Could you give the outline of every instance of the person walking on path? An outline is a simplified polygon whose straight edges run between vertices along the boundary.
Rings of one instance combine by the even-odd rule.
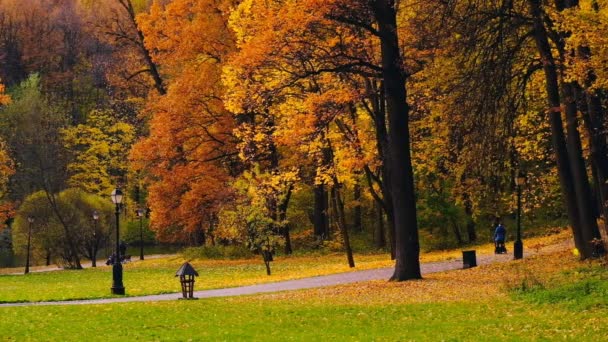
[[[494,235],[495,249],[495,254],[502,254],[507,253],[506,247],[505,246],[506,228],[499,222],[495,229]]]

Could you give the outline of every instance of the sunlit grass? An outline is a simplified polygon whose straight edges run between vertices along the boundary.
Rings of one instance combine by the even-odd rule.
[[[608,313],[608,298],[605,294],[608,269],[596,262],[579,262],[565,247],[560,251],[528,258],[524,260],[428,275],[423,280],[397,283],[384,281],[376,281],[307,290],[250,296],[182,301],[75,306],[1,308],[0,330],[6,340],[60,340],[64,341],[99,340],[245,340],[284,341],[343,340],[489,341],[558,340],[600,341],[606,337],[605,317]],[[536,283],[536,287],[521,286],[525,283]]]
[[[261,258],[238,260],[190,260],[200,275],[196,283],[196,290],[241,286],[360,270],[394,266],[388,254],[363,254],[355,256],[357,268],[349,269],[344,254],[334,254],[311,256],[276,257],[272,265],[272,276],[267,276]],[[0,275],[0,302],[47,301],[98,298],[110,297],[111,277],[111,268],[107,266],[76,271],[65,270],[24,275]],[[124,283],[127,295],[133,296],[179,292],[179,283],[173,274],[185,260],[179,256],[133,262],[124,265]],[[421,261],[426,262],[455,259],[461,257],[461,250],[435,252],[422,254]],[[567,238],[566,233],[527,241],[527,246],[538,244],[549,245]],[[493,247],[489,244],[477,247],[479,253],[492,253]]]

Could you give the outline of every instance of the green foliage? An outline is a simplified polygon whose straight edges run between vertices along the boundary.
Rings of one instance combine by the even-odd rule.
[[[125,226],[121,226],[121,240],[122,240],[130,244],[136,243],[139,244],[140,240],[140,223],[139,219],[131,221],[127,221]],[[154,232],[149,229],[149,219],[142,219],[142,228],[143,238],[144,244],[152,244],[156,242]]]
[[[0,110],[0,134],[6,142],[11,156],[17,166],[15,175],[11,179],[11,196],[15,199],[22,199],[31,193],[44,188],[55,193],[63,189],[66,180],[65,167],[68,155],[59,138],[59,133],[68,123],[66,114],[61,108],[51,103],[41,90],[41,80],[39,74],[32,74],[29,78],[21,83],[12,93],[13,100],[11,104],[4,107]]]
[[[109,241],[110,224],[113,216],[112,206],[106,199],[93,195],[85,193],[77,189],[67,189],[57,195],[54,200],[57,210],[62,218],[63,222],[58,218],[57,213],[45,192],[40,191],[28,196],[20,207],[13,225],[13,242],[17,254],[23,254],[29,228],[28,216],[34,218],[32,226],[32,246],[42,255],[49,253],[56,258],[57,262],[71,265],[72,261],[68,248],[67,233],[70,235],[80,255],[85,255],[90,245],[94,244],[99,247]],[[94,210],[99,213],[99,221],[95,224],[92,217]]]

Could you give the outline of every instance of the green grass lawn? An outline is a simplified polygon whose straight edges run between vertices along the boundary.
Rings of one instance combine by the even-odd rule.
[[[356,268],[352,269],[347,266],[345,255],[337,253],[324,255],[310,255],[286,257],[282,256],[276,258],[272,265],[272,276],[267,276],[261,259],[231,260],[196,260],[190,261],[201,276],[197,278],[195,289],[199,290],[240,286],[360,270],[382,267],[391,267],[393,263],[387,254],[355,254]],[[110,290],[112,282],[111,267],[104,267],[36,273],[25,275],[0,275],[0,303],[13,302],[25,302],[104,298],[111,297]],[[180,286],[174,274],[185,259],[178,256],[132,262],[124,265],[124,284],[127,296],[134,296],[180,292]],[[422,254],[422,261],[450,260],[461,256],[460,249],[449,251],[440,251]],[[557,235],[535,241],[535,243],[551,244],[566,237]],[[491,253],[492,247],[489,244],[477,247],[478,253]],[[22,269],[12,269],[12,271],[22,271]]]
[[[200,275],[197,279],[195,290],[240,286],[298,278],[388,266],[392,263],[387,255],[357,255],[357,269],[349,269],[343,255],[334,254],[316,257],[277,258],[272,265],[272,275],[267,277],[263,261],[256,259],[231,261],[211,260],[196,260],[191,262]],[[0,303],[31,301],[48,301],[99,298],[111,297],[110,290],[112,279],[111,267],[104,267],[36,273],[25,275],[0,275]],[[173,276],[184,261],[180,256],[160,259],[139,261],[125,264],[123,271],[123,280],[127,296],[180,292],[179,280]]]
[[[606,318],[608,314],[608,266],[597,262],[580,262],[566,249],[551,254],[531,257],[519,261],[427,275],[424,280],[403,282],[374,281],[323,288],[248,296],[181,301],[92,305],[9,307],[0,308],[0,340],[17,341],[102,341],[113,340],[122,341],[253,340],[276,341],[292,340],[307,341],[343,340],[488,341],[559,340],[606,341]],[[294,263],[292,272],[310,268],[308,258],[297,258],[283,264]],[[142,263],[139,267],[147,270],[149,266]],[[53,286],[42,278],[43,285]],[[156,261],[162,265],[168,261]],[[240,261],[229,267],[237,267]]]
[[[351,298],[352,304],[337,304],[331,300],[324,303],[306,296],[286,299],[269,296],[256,296],[188,301],[80,306],[1,308],[0,330],[5,340],[33,340],[92,341],[113,340],[126,341],[247,340],[281,341],[288,340],[312,341],[329,340],[353,340],[482,341],[562,340],[599,341],[606,339],[606,317],[608,313],[608,297],[599,295],[608,288],[605,283],[587,292],[578,292],[573,296],[583,301],[593,297],[594,304],[583,308],[571,305],[570,300],[543,300],[578,284],[579,280],[550,289],[529,290],[524,294],[513,293],[489,300],[461,302],[398,303],[394,304],[376,303],[358,304],[356,299]],[[382,293],[368,294],[382,297]]]

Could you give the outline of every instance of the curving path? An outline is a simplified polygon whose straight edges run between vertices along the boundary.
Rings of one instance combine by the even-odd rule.
[[[306,289],[376,280],[389,279],[393,271],[393,267],[343,273],[284,281],[247,286],[199,291],[194,291],[194,296],[198,298],[224,297],[231,296],[249,295],[263,293]],[[30,306],[67,305],[81,305],[138,302],[147,302],[176,300],[181,297],[181,293],[173,293],[171,294],[152,295],[144,296],[100,299],[44,302],[10,303],[0,304],[0,308],[5,307]],[[462,269],[462,259],[421,264],[422,274],[426,274],[451,270]],[[477,255],[477,265],[511,261],[513,254],[505,254],[501,255]],[[535,254],[531,253],[524,256]]]

